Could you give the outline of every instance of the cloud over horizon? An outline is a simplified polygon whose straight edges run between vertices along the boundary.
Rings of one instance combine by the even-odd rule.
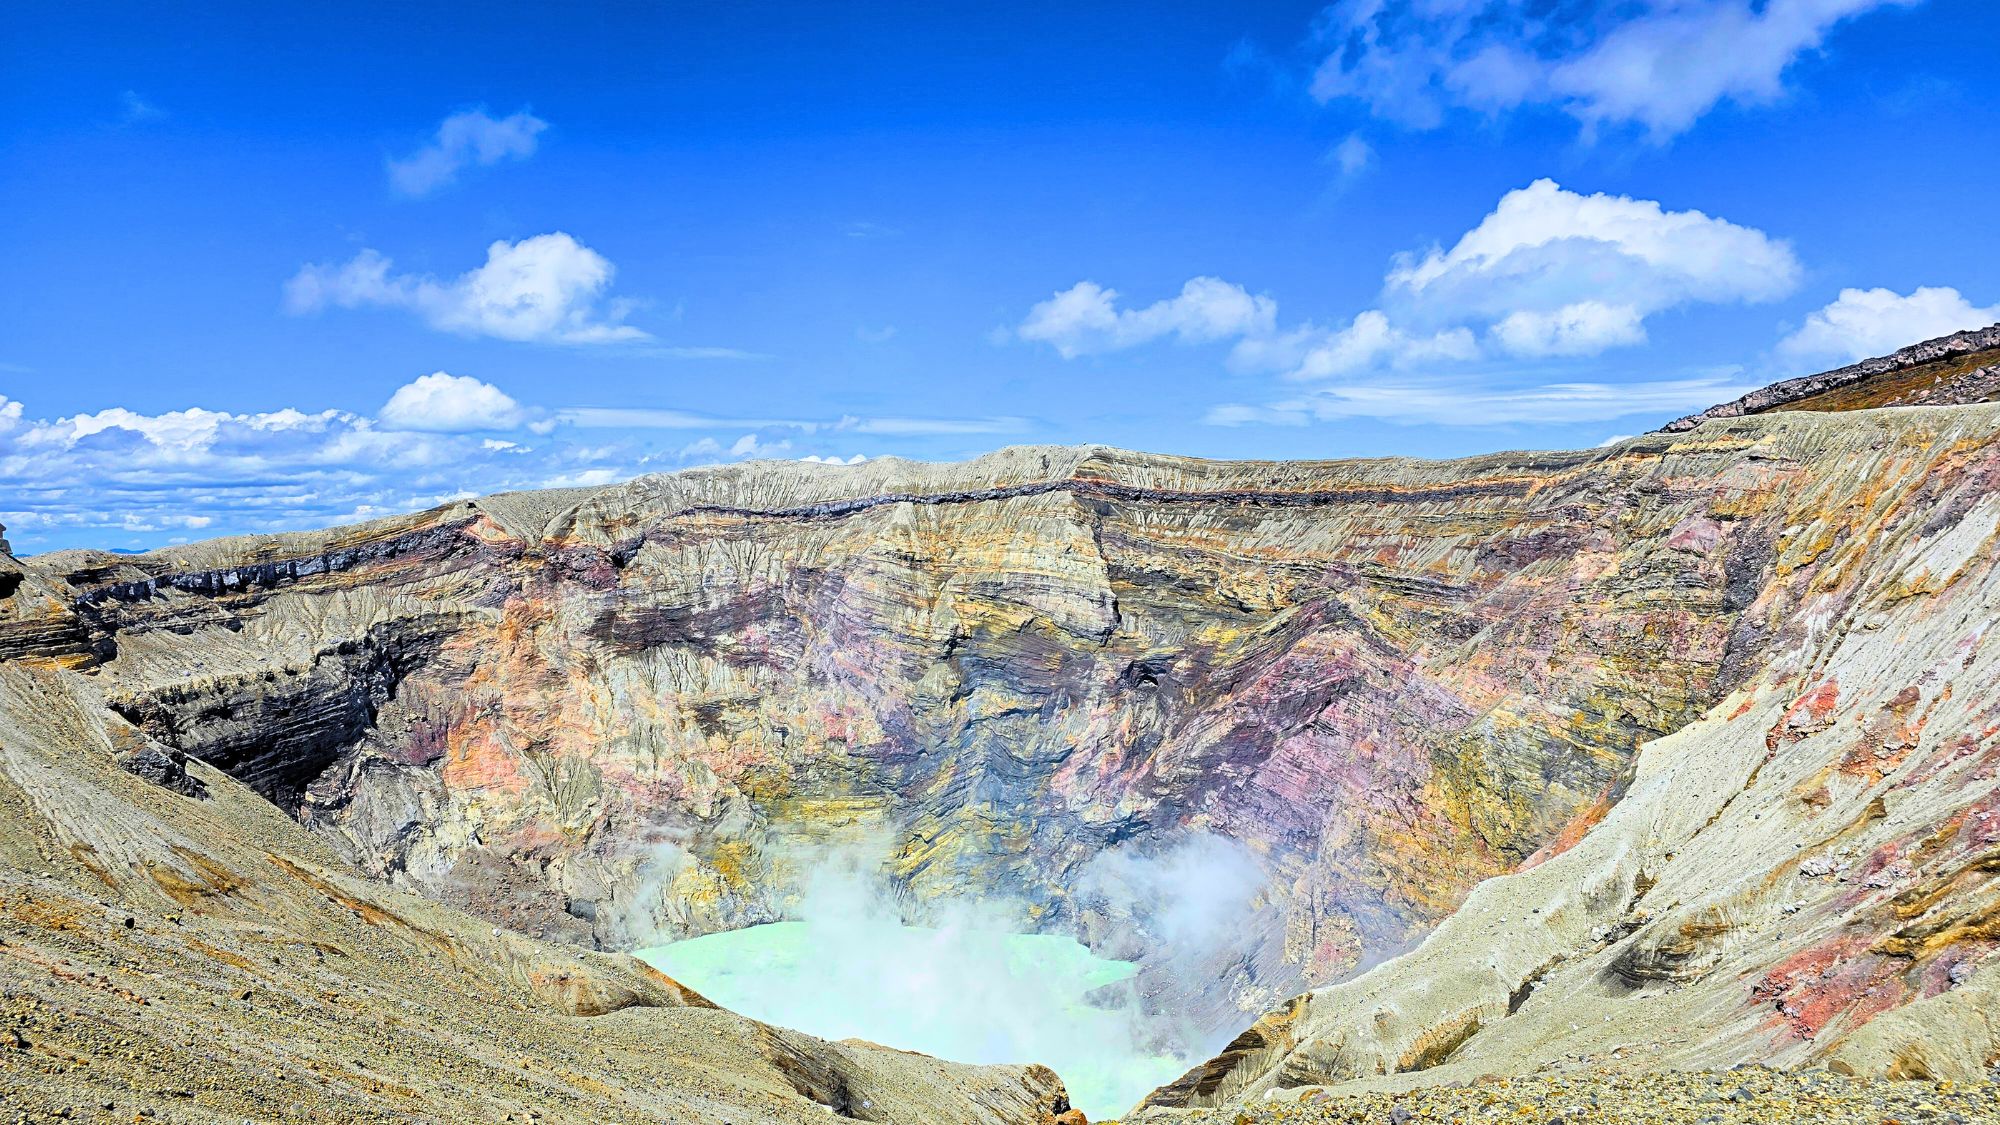
[[[382,421],[398,429],[443,432],[507,430],[526,424],[530,415],[516,400],[491,384],[470,377],[454,376],[441,371],[421,377],[397,389],[377,415]]]
[[[1919,287],[1906,297],[1886,288],[1843,288],[1836,300],[1809,315],[1802,326],[1779,342],[1778,353],[1798,368],[1843,364],[1890,353],[1911,344],[1964,330],[1986,327],[2000,321],[2000,304],[1977,308],[1954,287]]]
[[[338,409],[234,412],[193,407],[150,414],[119,407],[55,418],[30,418],[23,403],[0,394],[0,488],[9,497],[0,517],[23,552],[70,545],[125,546],[137,535],[154,544],[201,535],[263,533],[363,521],[499,491],[605,485],[647,473],[759,458],[786,458],[823,465],[860,464],[871,454],[849,451],[857,438],[890,441],[924,435],[1012,433],[1028,426],[1023,419],[834,418],[821,421],[706,417],[685,411],[540,407],[523,402],[486,380],[438,371],[415,378],[394,390],[374,416]],[[709,431],[704,437],[661,444],[648,435],[656,430]]]

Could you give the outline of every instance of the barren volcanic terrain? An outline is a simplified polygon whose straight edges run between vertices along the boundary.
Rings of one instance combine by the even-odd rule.
[[[1215,1057],[1150,1097],[1140,1119],[1529,1073],[1825,1065],[1851,1077],[1982,1080],[2000,1052],[2000,659],[1985,636],[2000,614],[2000,404],[1986,404],[2000,337],[1988,329],[1791,385],[1601,449],[1429,461],[1212,462],[1093,447],[1016,447],[961,464],[752,462],[591,489],[502,495],[325,532],[215,541],[134,556],[72,551],[0,563],[0,1091],[42,1108],[142,1107],[186,1121],[251,1117],[730,1121],[1049,1121],[1070,1108],[1059,1079],[1042,1066],[969,1067],[855,1041],[830,1043],[723,1012],[625,952],[791,916],[825,855],[859,855],[912,924],[975,902],[1019,931],[1073,936],[1104,957],[1138,962],[1137,1003],[1158,1046]]]

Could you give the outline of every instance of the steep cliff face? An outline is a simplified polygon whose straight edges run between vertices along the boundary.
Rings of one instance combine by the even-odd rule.
[[[1449,915],[1474,884],[1575,839],[1625,792],[1638,746],[1686,725],[1747,684],[1815,627],[1813,592],[1864,571],[1887,526],[1944,519],[1994,472],[1992,412],[1969,408],[1840,416],[1771,415],[1579,453],[1501,455],[1456,462],[1214,463],[1095,449],[1022,448],[949,467],[884,462],[841,468],[766,463],[651,478],[597,491],[498,497],[324,534],[213,543],[131,558],[71,553],[35,561],[36,580],[64,593],[106,659],[94,674],[113,709],[162,746],[218,764],[266,793],[363,869],[527,932],[606,948],[776,918],[803,877],[804,858],[833,843],[874,847],[915,904],[968,895],[1017,901],[1024,925],[1071,930],[1118,955],[1152,955],[1145,904],[1092,900],[1087,865],[1108,848],[1139,855],[1197,835],[1244,845],[1266,881],[1242,922],[1196,973],[1157,974],[1157,1003],[1187,1005],[1212,1030],[1397,952]]]
[[[1777,429],[1841,433],[1867,451],[1838,504],[1840,528],[1814,522],[1822,495],[1789,491],[1774,501],[1788,513],[1755,614],[1782,610],[1761,667],[1694,723],[1644,747],[1625,798],[1572,847],[1551,846],[1523,870],[1485,883],[1417,949],[1346,983],[1299,997],[1265,1015],[1224,1054],[1151,1097],[1149,1120],[1185,1107],[1296,1097],[1324,1085],[1377,1090],[1547,1069],[1696,1068],[1751,1059],[1885,1077],[1973,1078],[2000,1061],[2000,881],[2000,664],[1989,634],[2000,615],[2000,495],[1993,476],[2000,409],[1979,407],[1709,423],[1694,432],[1712,441]],[[1897,468],[1911,454],[1930,467],[1914,474]]]

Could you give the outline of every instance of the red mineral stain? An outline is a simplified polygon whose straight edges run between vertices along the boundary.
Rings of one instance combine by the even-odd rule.
[[[1830,677],[1800,696],[1765,736],[1767,749],[1774,752],[1781,742],[1791,742],[1826,728],[1839,697],[1839,687],[1836,679]]]
[[[1860,1026],[1880,1013],[1900,1005],[1908,995],[1909,987],[1899,978],[1906,962],[1865,952],[1871,942],[1865,937],[1849,935],[1836,938],[1789,957],[1753,984],[1752,997],[1775,1008],[1771,1024],[1785,1029],[1800,1040],[1815,1038],[1836,1021],[1843,1021],[1848,1031]]]

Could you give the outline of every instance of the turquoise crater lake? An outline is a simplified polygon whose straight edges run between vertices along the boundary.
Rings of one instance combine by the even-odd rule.
[[[1056,1069],[1067,1085],[1072,1102],[1093,1119],[1118,1116],[1154,1088],[1179,1076],[1191,1063],[1141,1048],[1129,983],[1138,969],[1134,963],[1100,958],[1080,943],[1062,935],[1006,933],[959,927],[926,928],[848,916],[764,924],[639,950],[636,956],[727,1008],[758,1019],[832,1039],[857,1038],[967,1063],[1041,1063]]]

